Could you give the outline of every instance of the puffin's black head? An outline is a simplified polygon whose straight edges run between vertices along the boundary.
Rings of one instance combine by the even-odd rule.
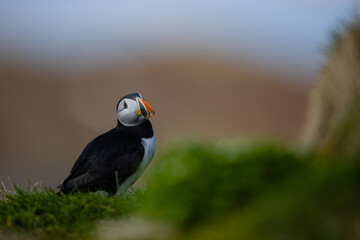
[[[142,123],[148,119],[153,115],[155,114],[155,113],[151,107],[144,99],[140,93],[133,93],[125,96],[121,98],[117,105],[117,109],[118,117],[119,122],[126,126],[134,126],[138,125]]]

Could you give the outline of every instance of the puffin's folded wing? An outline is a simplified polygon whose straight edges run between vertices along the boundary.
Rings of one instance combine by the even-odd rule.
[[[104,153],[102,161],[86,161],[86,164],[79,165],[76,171],[70,174],[70,176],[65,180],[63,184],[57,187],[63,192],[68,193],[76,188],[82,192],[87,191],[94,191],[99,190],[116,191],[116,185],[121,183],[136,171],[141,161],[144,154],[144,149],[142,145],[140,145],[125,154],[118,154],[120,155],[113,154],[107,157]],[[77,176],[76,174],[83,172],[82,174]],[[116,179],[116,174],[118,177],[118,182]]]
[[[88,172],[84,174],[70,180],[66,182],[66,184],[59,185],[58,188],[62,189],[66,189],[81,188],[93,185],[94,184],[96,184],[103,179],[104,179],[102,176],[98,175],[92,175]]]
[[[117,172],[119,184],[136,171],[144,155],[144,148],[141,143],[141,139],[131,135],[121,132],[116,129],[114,129],[96,138],[88,144],[74,165],[69,175],[59,187],[64,193],[64,190],[69,191],[75,187],[81,191],[91,191],[99,189],[110,189],[112,192],[117,183],[115,176],[115,172]]]

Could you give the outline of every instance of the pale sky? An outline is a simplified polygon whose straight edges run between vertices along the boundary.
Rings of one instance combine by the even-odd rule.
[[[232,1],[228,0],[183,0],[179,1],[161,0],[66,0],[59,1],[50,0],[0,0],[0,49],[12,55],[47,62],[58,63],[75,59],[79,62],[104,61],[115,58],[130,59],[135,55],[143,52],[152,53],[171,53],[185,49],[199,49],[215,51],[234,57],[247,55],[295,64],[301,64],[310,70],[316,69],[322,62],[322,51],[328,42],[331,31],[337,29],[342,21],[348,20],[352,14],[360,9],[356,0],[321,0],[317,1],[303,0]]]

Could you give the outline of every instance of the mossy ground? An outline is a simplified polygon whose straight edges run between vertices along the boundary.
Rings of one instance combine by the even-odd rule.
[[[15,192],[3,193],[0,202],[0,236],[16,233],[24,233],[29,236],[42,239],[97,239],[96,233],[98,224],[101,220],[124,219],[134,216],[152,221],[163,221],[177,229],[175,234],[167,238],[186,239],[359,239],[360,210],[358,206],[360,201],[360,164],[356,158],[347,158],[321,159],[310,156],[302,156],[287,148],[266,144],[257,144],[245,147],[240,144],[217,144],[192,142],[169,148],[158,157],[147,176],[147,185],[141,189],[128,193],[124,199],[112,196],[89,193],[85,194],[77,193],[71,195],[59,197],[51,189],[37,189],[23,190],[16,188]]]

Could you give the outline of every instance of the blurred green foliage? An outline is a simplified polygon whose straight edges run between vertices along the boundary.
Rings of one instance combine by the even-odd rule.
[[[145,198],[150,215],[168,219],[180,225],[185,233],[181,238],[200,239],[360,239],[359,227],[360,213],[358,205],[360,198],[360,165],[356,158],[315,159],[311,156],[299,156],[291,151],[284,148],[267,145],[254,146],[246,149],[238,147],[233,150],[217,148],[211,145],[189,144],[188,146],[172,149],[162,156],[163,160],[155,170],[151,180],[153,184]]]
[[[265,144],[245,145],[233,143],[219,144],[194,141],[168,148],[153,164],[146,188],[129,194],[123,199],[111,196],[95,194],[76,194],[59,198],[51,190],[33,191],[16,190],[16,194],[12,193],[5,194],[0,202],[0,227],[3,231],[16,230],[25,230],[41,238],[54,237],[75,239],[79,237],[95,238],[93,234],[98,219],[119,219],[130,216],[139,216],[151,222],[161,220],[177,229],[176,234],[167,238],[184,239],[360,239],[360,213],[358,205],[360,201],[360,164],[356,156],[346,158],[337,156],[332,159],[323,159],[311,156],[302,156],[284,147]]]
[[[171,219],[187,227],[200,220],[212,216],[220,215],[227,211],[246,206],[256,198],[260,197],[271,191],[280,189],[288,184],[286,180],[293,178],[305,167],[305,162],[299,161],[295,155],[281,148],[266,146],[261,146],[229,153],[211,145],[189,144],[188,146],[171,149],[162,156],[163,161],[154,169],[150,182],[152,184],[147,195],[150,198],[146,201],[149,210],[152,214]],[[159,206],[164,211],[158,213]]]

